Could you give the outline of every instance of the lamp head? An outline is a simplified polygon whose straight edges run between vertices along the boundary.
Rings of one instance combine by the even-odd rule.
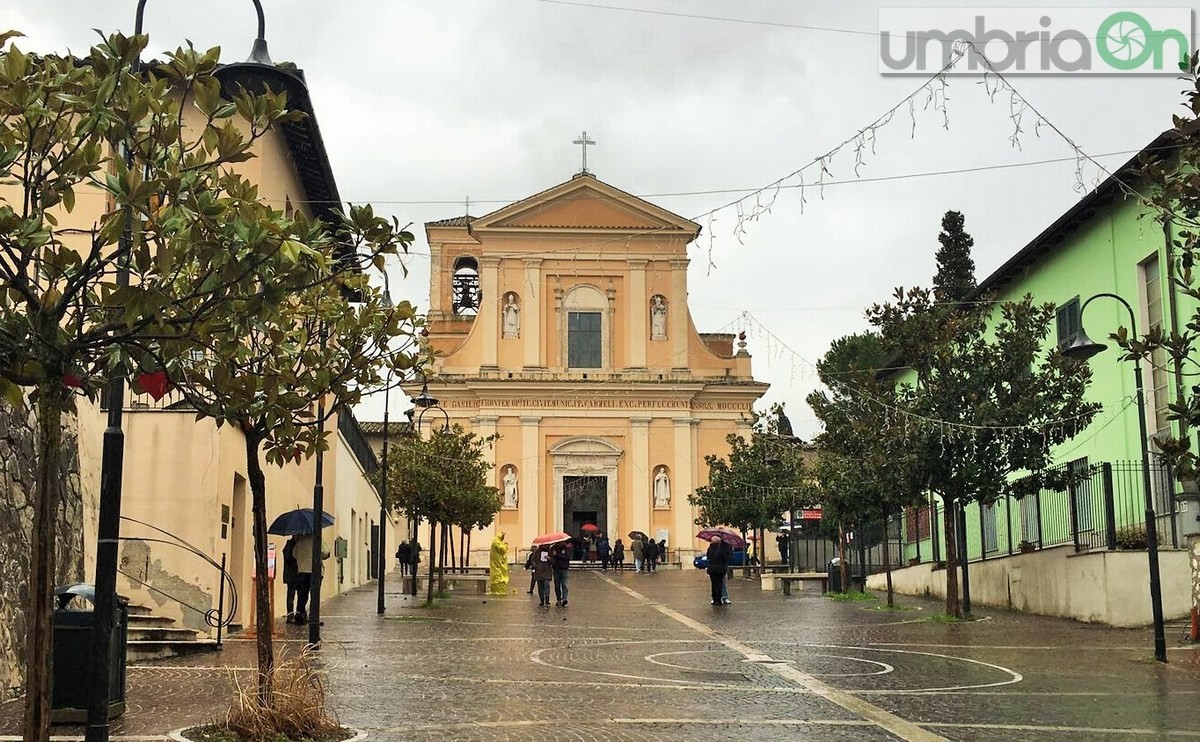
[[[414,406],[425,409],[434,407],[439,404],[439,400],[428,393],[427,381],[423,381],[421,392],[413,400]]]
[[[1104,344],[1093,340],[1081,329],[1072,343],[1062,350],[1063,355],[1074,360],[1081,361],[1085,361],[1103,351],[1108,347]]]
[[[255,39],[250,57],[244,62],[232,63],[220,67],[213,73],[221,85],[222,96],[230,100],[242,88],[255,95],[260,95],[269,90],[276,93],[283,92],[287,94],[288,108],[301,107],[308,94],[307,84],[301,76],[294,72],[275,65],[268,54],[266,40],[262,37]]]

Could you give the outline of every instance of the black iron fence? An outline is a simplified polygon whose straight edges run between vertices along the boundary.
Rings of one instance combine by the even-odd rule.
[[[1108,549],[1146,549],[1145,488],[1141,461],[1119,461],[1094,464],[1075,462],[1054,468],[1023,498],[1006,497],[990,504],[971,503],[955,514],[965,525],[967,559],[974,561],[1067,545],[1079,552]],[[889,519],[899,527],[904,564],[945,561],[945,505],[933,500],[926,506]],[[1177,484],[1170,468],[1162,462],[1150,462],[1150,486],[1160,546],[1179,547],[1178,516],[1182,508],[1176,497]]]
[[[369,476],[375,474],[379,467],[378,461],[374,450],[363,435],[361,427],[349,407],[343,405],[338,409],[337,418],[338,431],[365,472]]]

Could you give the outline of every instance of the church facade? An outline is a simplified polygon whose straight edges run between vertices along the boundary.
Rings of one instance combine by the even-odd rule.
[[[577,535],[590,523],[616,541],[635,529],[667,541],[672,558],[688,559],[701,547],[693,538],[696,528],[688,495],[707,481],[706,454],[727,455],[727,434],[746,433],[751,408],[768,387],[752,378],[750,355],[732,334],[698,334],[687,307],[687,246],[699,235],[699,225],[607,184],[584,171],[568,181],[482,217],[461,217],[425,224],[431,252],[430,307],[427,317],[428,342],[436,357],[428,385],[454,423],[483,436],[500,435],[490,450],[493,483],[504,493],[504,505],[488,534],[502,530],[513,549],[526,548],[538,534],[561,530]]]

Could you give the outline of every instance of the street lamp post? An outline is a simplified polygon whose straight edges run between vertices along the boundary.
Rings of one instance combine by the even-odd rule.
[[[315,478],[313,494],[313,531],[312,540],[311,583],[309,603],[308,623],[309,644],[318,648],[321,642],[320,631],[320,596],[323,577],[323,559],[324,555],[323,534],[324,493],[323,480],[323,452],[319,444],[315,459]],[[324,437],[325,402],[323,394],[318,401],[317,422],[317,442],[323,441]],[[325,343],[325,332],[322,328],[322,343]]]
[[[443,430],[449,427],[449,415],[440,405],[438,399],[429,393],[427,379],[422,372],[422,387],[420,392],[413,400],[414,406],[421,409],[416,418],[416,435],[421,436],[424,415],[431,409],[435,409],[444,416]],[[413,558],[411,587],[410,594],[414,597],[418,595],[417,587],[416,560],[418,555],[419,523],[418,519],[412,517],[412,550]],[[433,559],[432,552],[428,558]]]
[[[389,368],[386,381],[384,401],[383,430],[383,435],[381,468],[382,472],[380,486],[380,510],[378,548],[378,579],[377,614],[382,616],[385,612],[385,574],[388,561],[387,557],[386,536],[388,481],[388,461],[390,430],[389,423],[389,397],[391,382],[391,372]]]
[[[1137,409],[1140,435],[1139,447],[1141,452],[1145,526],[1148,556],[1149,582],[1154,632],[1155,656],[1159,662],[1167,662],[1158,552],[1158,537],[1150,474],[1143,375],[1140,356],[1135,356],[1134,361]],[[1131,336],[1137,337],[1135,313],[1129,303],[1118,295],[1110,293],[1099,293],[1086,300],[1080,308],[1080,331],[1074,342],[1062,351],[1067,357],[1083,361],[1106,349],[1107,345],[1091,340],[1082,327],[1082,318],[1085,310],[1092,301],[1102,297],[1114,299],[1122,305],[1129,314]]]
[[[117,372],[108,382],[105,394],[108,406],[107,423],[103,439],[97,533],[93,638],[89,655],[86,742],[106,742],[109,736],[109,708],[112,685],[111,672],[113,655],[110,638],[116,616],[116,580],[122,491],[124,437],[122,428],[125,388],[124,378]],[[306,92],[306,86],[300,78],[273,65],[267,52],[264,14],[259,0],[253,0],[258,20],[257,35],[250,58],[245,63],[226,65],[215,73],[224,88],[231,91],[234,82],[252,82],[244,86],[257,92],[263,86],[286,90],[293,100]],[[126,207],[125,223],[118,247],[115,281],[118,286],[128,286],[130,278],[128,261],[133,241],[133,212]],[[134,34],[142,35],[146,0],[139,0],[136,8]],[[124,157],[127,168],[132,169],[135,162],[133,147],[125,146]],[[138,75],[141,67],[140,56],[131,63],[131,74]]]

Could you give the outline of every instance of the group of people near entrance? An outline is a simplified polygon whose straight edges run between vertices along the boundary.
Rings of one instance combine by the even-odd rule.
[[[656,571],[658,565],[666,562],[667,548],[665,538],[656,543],[653,539],[648,539],[633,538],[631,544],[631,549],[633,556],[635,573],[651,573]]]

